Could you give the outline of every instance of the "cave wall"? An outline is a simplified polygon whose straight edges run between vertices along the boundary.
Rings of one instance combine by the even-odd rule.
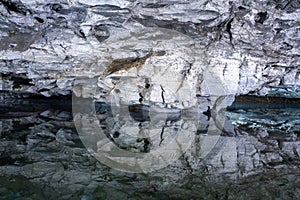
[[[115,1],[74,0],[62,1],[44,1],[0,0],[0,69],[1,77],[0,85],[3,90],[47,96],[70,94],[75,80],[81,77],[98,78],[103,75],[106,69],[112,66],[128,71],[127,66],[138,66],[156,59],[161,52],[153,52],[154,47],[148,44],[147,40],[154,40],[151,34],[141,34],[141,30],[145,32],[158,28],[176,31],[184,37],[190,38],[181,41],[175,36],[166,39],[169,44],[177,44],[178,47],[192,45],[198,54],[193,56],[192,66],[206,69],[221,81],[228,89],[227,94],[246,94],[265,95],[271,90],[277,95],[283,93],[299,98],[300,73],[299,68],[299,55],[300,5],[298,1],[276,1],[272,0],[258,1],[235,0],[231,1],[159,1],[131,1],[127,0]],[[202,71],[191,71],[192,77],[201,77]],[[202,60],[200,66],[194,65],[198,58]],[[159,58],[167,62],[170,58],[166,56]],[[137,38],[138,42],[133,44],[133,40]],[[183,68],[191,66],[183,64]],[[166,70],[172,71],[172,67]],[[187,83],[192,80],[186,79]],[[127,35],[130,39],[123,36]]]

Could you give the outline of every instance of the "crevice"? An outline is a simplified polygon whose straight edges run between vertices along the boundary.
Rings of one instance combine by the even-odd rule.
[[[165,122],[164,127],[163,125],[162,130],[160,134],[160,141],[159,146],[160,146],[164,139],[163,136],[165,128],[167,124],[167,122]]]
[[[140,92],[139,94],[139,98],[140,96],[139,100],[140,104],[142,104],[144,97]]]
[[[225,164],[224,161],[223,156],[222,154],[220,159],[223,169],[225,168]]]
[[[255,22],[258,23],[263,24],[266,19],[268,18],[268,13],[266,12],[259,12],[255,17]]]
[[[80,37],[85,39],[86,37],[84,33],[80,28],[78,31],[75,31],[75,35],[76,34]]]
[[[164,104],[165,104],[165,100],[164,95],[165,91],[163,87],[162,86],[161,84],[160,86],[162,91],[161,94],[162,99],[163,103]]]
[[[0,1],[11,15],[11,11],[21,14],[25,16],[26,16],[27,12],[28,11],[31,15],[32,13],[32,12],[26,8],[26,7],[23,3],[19,1],[15,1],[13,2],[9,0],[0,0]]]
[[[223,77],[224,77],[227,70],[227,63],[226,63],[223,69]]]
[[[209,121],[211,117],[211,109],[209,105],[207,109],[207,110],[202,113],[208,117],[207,121]]]
[[[150,86],[150,82],[148,78],[146,78],[145,81],[145,89],[149,89],[151,85]]]
[[[226,25],[226,31],[229,35],[229,39],[230,43],[232,46],[233,47],[234,47],[233,42],[232,43],[233,38],[231,30],[232,27],[231,24],[232,23],[234,18],[230,19]]]
[[[27,74],[21,74],[10,73],[6,74],[2,74],[2,78],[5,80],[7,80],[12,81],[13,85],[13,89],[21,88],[23,86],[33,86],[34,84],[32,83],[32,79],[30,79],[25,75]]]
[[[40,23],[44,23],[44,19],[43,19],[39,17],[33,17]]]
[[[200,23],[196,23],[194,24],[190,22],[180,22],[180,21],[176,19],[170,20],[172,21],[166,20],[160,20],[156,19],[152,16],[143,16],[143,18],[135,17],[133,15],[132,20],[133,20],[138,22],[143,25],[147,27],[159,27],[177,31],[181,33],[185,34],[195,39],[195,38],[199,38],[199,35],[195,33],[199,32],[196,30],[195,25],[197,26],[201,24]],[[203,23],[206,23],[204,20]],[[210,20],[207,21],[207,22],[208,23]]]
[[[188,65],[186,71],[185,69],[183,73],[183,77],[181,81],[181,82],[176,91],[177,92],[181,89],[184,83],[184,81],[186,78],[189,73],[190,75],[190,71],[193,65],[192,63],[188,63]]]
[[[149,8],[153,9],[158,8],[162,8],[167,6],[171,4],[170,3],[166,3],[160,2],[162,3],[147,3],[144,5],[141,6],[144,8]]]
[[[62,5],[58,4],[54,3],[56,4],[52,4],[51,7],[51,9],[56,12],[60,13],[61,9],[62,11],[63,9]]]

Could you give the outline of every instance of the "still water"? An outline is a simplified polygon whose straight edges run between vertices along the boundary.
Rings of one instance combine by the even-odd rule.
[[[0,199],[80,199],[84,200],[97,199],[300,199],[300,109],[299,105],[235,103],[227,109],[220,134],[209,134],[216,131],[216,127],[212,128],[213,114],[208,110],[200,111],[196,118],[186,115],[179,116],[176,112],[162,118],[155,118],[137,108],[131,108],[127,110],[127,115],[115,115],[112,108],[105,104],[96,104],[95,108],[98,125],[105,136],[105,143],[96,142],[97,137],[88,137],[91,145],[87,147],[85,139],[78,132],[78,128],[74,123],[70,99],[62,100],[34,100],[8,100],[0,103]],[[106,144],[113,144],[124,152],[130,152],[126,156],[136,153],[146,155],[170,143],[176,134],[176,141],[188,139],[192,141],[176,159],[170,159],[167,166],[159,167],[146,173],[134,173],[128,172],[133,167],[120,165],[111,165],[102,158],[93,156],[93,149],[98,151],[106,148],[111,148],[105,159],[116,161],[116,156],[112,155],[113,149]],[[143,134],[142,139],[135,139],[138,134]],[[118,161],[122,162],[121,157]]]

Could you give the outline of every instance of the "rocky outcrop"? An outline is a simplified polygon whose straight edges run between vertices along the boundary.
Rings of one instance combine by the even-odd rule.
[[[162,75],[151,67],[156,67],[160,70],[167,70],[170,76],[176,81],[184,79],[183,85],[190,84],[194,85],[189,92],[202,93],[194,87],[201,87],[201,82],[206,78],[202,76],[204,68],[220,80],[223,85],[228,88],[227,94],[251,94],[264,95],[271,91],[276,94],[299,95],[299,8],[299,3],[295,1],[243,1],[239,0],[231,1],[154,1],[109,1],[78,0],[55,2],[11,0],[2,0],[0,5],[1,15],[0,33],[1,37],[0,48],[1,86],[4,90],[48,96],[70,94],[75,79],[84,77],[102,79],[104,74],[115,73],[141,76],[151,70],[155,75],[155,81],[160,80]],[[182,49],[190,46],[196,55]],[[145,70],[136,74],[135,70],[141,67]],[[172,87],[172,83],[166,83],[168,87]]]

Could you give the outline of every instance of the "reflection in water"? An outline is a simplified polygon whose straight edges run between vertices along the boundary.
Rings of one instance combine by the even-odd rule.
[[[197,131],[197,119],[187,118],[188,116],[182,111],[174,109],[160,108],[138,104],[138,105],[111,107],[105,112],[101,111],[96,111],[91,113],[87,112],[75,112],[75,122],[79,135],[87,149],[101,162],[111,167],[122,171],[133,172],[148,172],[160,169],[177,160],[190,146]],[[96,113],[97,118],[94,117],[94,113]]]
[[[161,118],[159,118],[157,114],[155,117],[150,117],[150,110],[149,106],[140,104],[136,105],[132,105],[128,107],[129,116],[120,114],[117,120],[110,115],[106,117],[105,123],[102,123],[107,134],[111,139],[119,148],[134,152],[142,152],[146,153],[150,152],[150,148],[153,150],[157,149],[171,138],[171,139],[180,131],[182,127],[181,114],[180,112],[170,114]]]
[[[221,199],[225,198],[232,199],[273,199],[277,198],[292,199],[300,198],[300,181],[299,168],[300,164],[299,117],[299,108],[288,109],[272,108],[259,108],[255,106],[246,108],[238,107],[229,110],[226,115],[232,120],[233,126],[230,121],[225,121],[223,132],[206,158],[201,158],[201,143],[211,127],[215,110],[211,106],[211,119],[207,122],[208,116],[202,113],[208,110],[206,104],[198,115],[201,122],[197,124],[197,131],[192,135],[193,142],[185,154],[165,168],[146,174],[135,174],[117,171],[102,164],[92,156],[81,142],[74,125],[70,106],[66,101],[55,102],[48,100],[47,102],[37,101],[15,101],[2,103],[0,107],[0,126],[1,130],[0,145],[1,158],[0,167],[0,194],[2,199],[58,199],[175,199]],[[96,104],[97,120],[105,132],[107,140],[114,142],[117,146],[132,153],[138,152],[146,154],[168,143],[173,136],[184,127],[182,120],[188,121],[188,116],[172,114],[172,117],[161,116],[160,120],[152,121],[151,113],[138,108],[130,109],[118,116],[114,115],[114,110],[104,104]],[[138,140],[136,136],[143,139]]]
[[[146,173],[161,169],[176,161],[192,147],[193,151],[193,158],[195,162],[199,162],[213,151],[222,131],[225,119],[225,112],[226,106],[230,105],[232,101],[232,97],[228,96],[207,96],[199,99],[200,103],[198,108],[193,107],[180,109],[165,103],[154,103],[151,105],[144,105],[140,103],[131,105],[117,104],[106,105],[107,110],[100,110],[97,115],[98,103],[73,96],[73,113],[76,128],[83,143],[90,153],[101,162],[115,169],[128,172],[142,173]],[[202,133],[198,135],[199,127]]]

